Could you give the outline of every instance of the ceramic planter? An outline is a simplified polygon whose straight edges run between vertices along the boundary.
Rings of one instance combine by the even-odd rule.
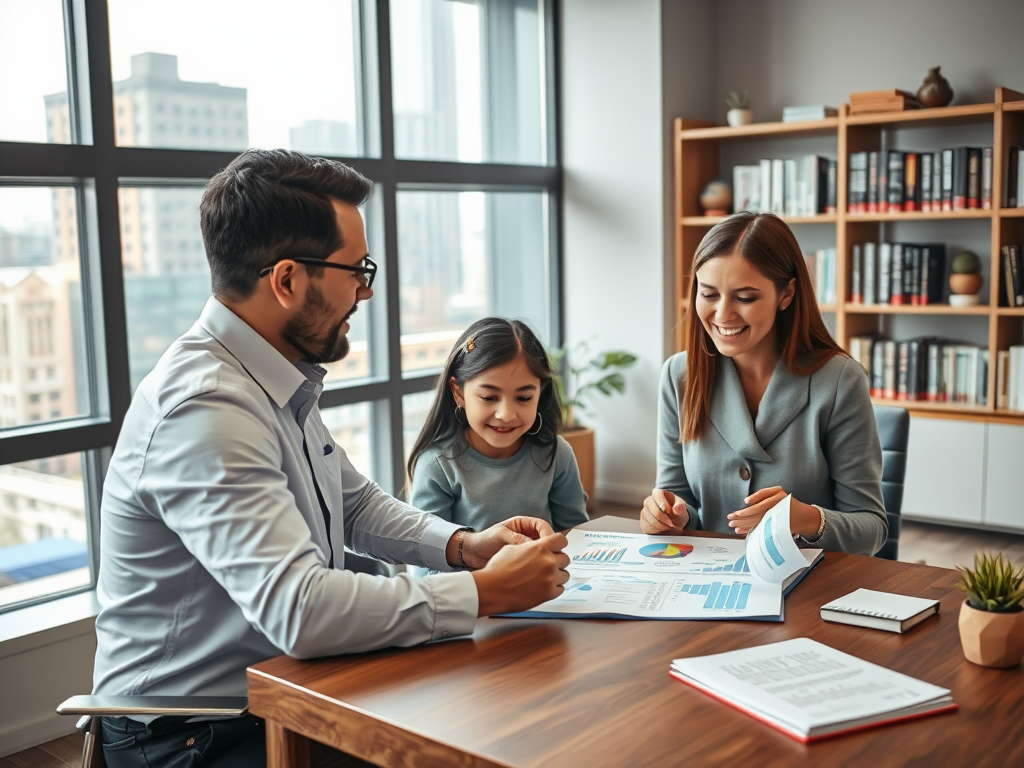
[[[962,605],[959,617],[959,629],[964,656],[973,663],[984,666],[1000,668],[1008,668],[1018,666],[1024,656],[1024,612],[1004,613],[983,611],[972,608],[966,599]]]
[[[594,430],[588,427],[576,427],[564,430],[559,434],[568,442],[574,453],[579,469],[581,482],[588,497],[587,509],[592,509],[594,504],[595,462]]]
[[[730,126],[735,127],[753,123],[753,117],[752,110],[748,109],[730,109],[727,113],[727,121]]]
[[[949,278],[951,292],[950,301],[950,306],[973,306],[979,304],[980,300],[977,294],[983,284],[983,277],[979,274],[962,274],[952,273]]]

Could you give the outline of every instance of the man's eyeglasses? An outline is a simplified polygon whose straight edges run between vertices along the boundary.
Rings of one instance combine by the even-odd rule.
[[[319,259],[303,257],[286,257],[260,270],[259,278],[269,275],[280,261],[289,260],[308,266],[335,268],[357,273],[357,280],[367,289],[371,288],[378,268],[376,263],[367,256],[362,259],[363,266],[357,266],[331,262]]]

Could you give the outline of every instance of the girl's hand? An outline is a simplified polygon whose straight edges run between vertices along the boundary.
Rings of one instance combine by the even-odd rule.
[[[640,523],[642,531],[647,534],[681,534],[689,519],[688,509],[685,502],[668,491],[660,489],[654,489],[651,496],[646,498],[641,512]]]
[[[757,491],[744,499],[745,504],[751,505],[744,509],[736,511],[728,515],[729,526],[733,528],[737,534],[745,535],[754,529],[763,517],[773,506],[784,498],[787,494],[783,487],[774,486]]]

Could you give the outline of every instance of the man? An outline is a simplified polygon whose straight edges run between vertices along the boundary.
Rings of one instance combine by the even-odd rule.
[[[561,593],[566,574],[565,538],[538,519],[518,517],[480,533],[464,530],[400,503],[359,474],[323,425],[317,406],[325,371],[320,364],[342,359],[348,350],[349,321],[359,302],[370,299],[376,267],[369,257],[359,206],[371,192],[371,183],[348,166],[291,152],[250,150],[242,154],[209,182],[199,210],[214,292],[197,323],[171,346],[137,390],[124,422],[104,485],[95,692],[105,694],[245,695],[245,667],[283,652],[301,658],[412,644],[471,633],[477,616],[526,609]],[[108,765],[261,765],[265,760],[261,723],[254,718],[199,723],[141,717],[104,719],[102,736]],[[422,579],[358,574],[344,570],[344,545],[392,563],[406,562],[448,572]]]

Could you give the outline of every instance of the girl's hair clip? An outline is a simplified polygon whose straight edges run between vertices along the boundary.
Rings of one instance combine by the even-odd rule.
[[[464,352],[468,353],[474,350],[475,346],[474,339],[476,337],[471,337],[466,343],[464,347]]]

